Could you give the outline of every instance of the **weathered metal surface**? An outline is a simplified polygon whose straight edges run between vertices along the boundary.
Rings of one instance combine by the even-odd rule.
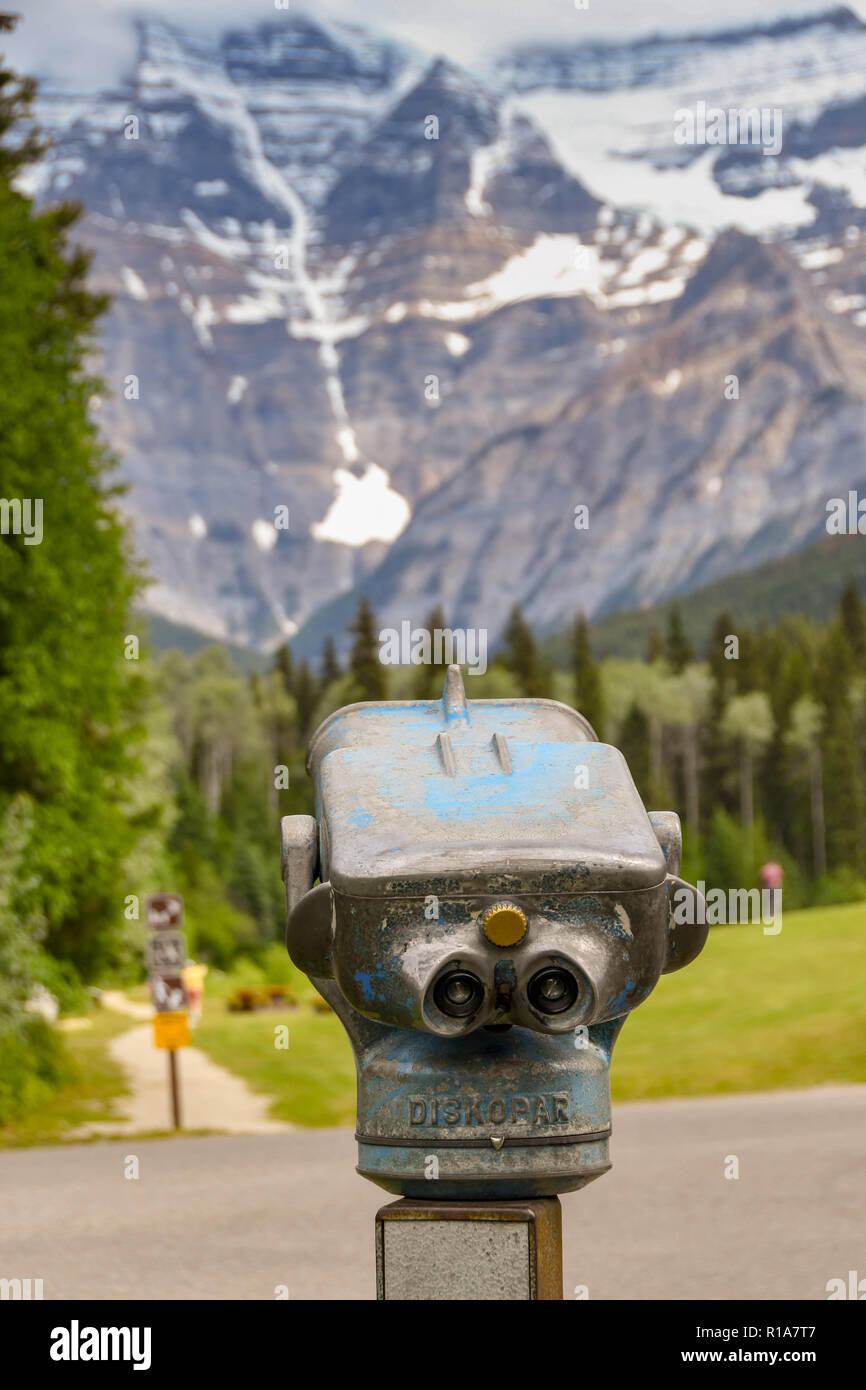
[[[415,1300],[436,1301],[557,1301],[562,1299],[562,1228],[560,1203],[556,1197],[524,1202],[429,1203],[402,1200],[381,1208],[376,1217],[377,1297],[383,1301]]]
[[[352,898],[415,895],[422,885],[427,893],[466,893],[495,880],[502,893],[556,893],[650,887],[665,882],[665,857],[619,750],[584,739],[582,722],[564,707],[535,709],[536,702],[480,702],[480,717],[473,702],[452,729],[440,702],[393,706],[387,755],[380,740],[384,706],[372,706],[364,728],[377,735],[374,743],[356,743],[359,714],[347,715],[341,726],[345,744],[331,730],[328,754],[310,759],[317,787],[323,873],[336,892]]]
[[[355,705],[330,717],[312,739],[308,763],[316,786],[318,849],[313,853],[310,818],[287,818],[283,831],[289,952],[340,1016],[354,1046],[358,1072],[359,1170],[388,1191],[423,1199],[543,1197],[580,1187],[609,1168],[609,1071],[612,1046],[627,1014],[647,997],[663,972],[688,964],[707,939],[699,911],[692,924],[673,924],[671,890],[680,887],[680,823],[673,813],[646,813],[619,751],[598,743],[582,716],[552,701],[466,701],[458,668],[450,668],[442,701]],[[527,927],[512,944],[497,944],[483,929],[493,908]]]
[[[292,910],[314,880],[318,857],[318,824],[313,817],[297,815],[283,818],[281,824],[281,861],[283,881],[285,885],[287,915]]]

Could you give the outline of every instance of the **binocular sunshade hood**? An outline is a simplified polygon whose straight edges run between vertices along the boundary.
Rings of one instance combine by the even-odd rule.
[[[288,953],[339,1016],[354,1048],[358,1078],[358,1171],[390,1192],[408,1197],[475,1200],[547,1196],[579,1188],[609,1168],[611,1050],[627,1014],[647,997],[663,973],[682,968],[698,955],[708,935],[697,891],[680,880],[681,826],[675,813],[646,813],[620,751],[599,741],[583,716],[555,701],[528,698],[467,701],[459,667],[451,666],[441,700],[351,704],[327,718],[310,741],[307,764],[315,788],[316,817],[292,816],[282,820],[282,860],[287,902]],[[689,909],[673,918],[673,892]]]

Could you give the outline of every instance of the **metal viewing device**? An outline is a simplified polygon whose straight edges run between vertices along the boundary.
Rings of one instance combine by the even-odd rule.
[[[377,1221],[379,1297],[561,1297],[558,1194],[579,1189],[609,1169],[611,1051],[628,1014],[648,996],[661,976],[695,959],[708,936],[697,890],[680,880],[681,826],[674,812],[646,812],[620,751],[599,741],[585,718],[565,705],[546,699],[467,700],[459,667],[451,666],[441,700],[355,704],[330,715],[311,739],[307,764],[315,789],[316,817],[292,816],[282,820],[282,864],[287,900],[288,953],[339,1016],[354,1048],[358,1082],[358,1172],[403,1200],[383,1209]],[[688,910],[673,913],[673,891]]]

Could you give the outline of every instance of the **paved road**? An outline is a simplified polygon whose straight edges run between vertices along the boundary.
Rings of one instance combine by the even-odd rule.
[[[43,1278],[45,1298],[273,1298],[276,1285],[287,1285],[292,1299],[366,1299],[374,1296],[372,1217],[385,1196],[355,1174],[353,1136],[343,1129],[270,1135],[113,1142],[0,1153],[0,1277]],[[585,1284],[591,1299],[670,1298],[822,1299],[827,1281],[855,1269],[866,1278],[866,1085],[770,1095],[620,1105],[615,1111],[614,1170],[582,1192],[564,1198],[566,1297]],[[140,1179],[124,1179],[124,1161],[130,1153],[140,1158]],[[729,1155],[739,1159],[739,1179],[723,1176]]]

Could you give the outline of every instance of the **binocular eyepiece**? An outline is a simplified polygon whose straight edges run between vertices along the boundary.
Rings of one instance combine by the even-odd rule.
[[[432,1032],[445,1036],[465,1035],[480,1027],[504,1030],[517,1024],[539,1031],[556,1032],[571,1031],[593,1007],[594,990],[576,962],[552,959],[540,965],[536,961],[529,971],[518,973],[512,957],[482,964],[452,960],[437,972],[424,997],[421,1012],[423,1025]]]
[[[433,1006],[446,1017],[466,1020],[478,1015],[488,994],[481,980],[471,972],[457,968],[448,968],[438,979],[432,989]],[[565,967],[547,967],[534,974],[526,989],[527,1000],[537,1015],[543,1018],[554,1018],[570,1010],[579,999],[580,985],[576,972]],[[501,1025],[487,1024],[492,1027]]]
[[[530,981],[527,990],[527,997],[534,1010],[541,1016],[554,1017],[570,1010],[579,997],[579,983],[574,973],[563,968],[551,967],[537,972]]]
[[[431,991],[434,1007],[447,1018],[466,1019],[476,1015],[485,1001],[486,991],[479,978],[470,972],[458,969],[447,970],[438,980]]]

